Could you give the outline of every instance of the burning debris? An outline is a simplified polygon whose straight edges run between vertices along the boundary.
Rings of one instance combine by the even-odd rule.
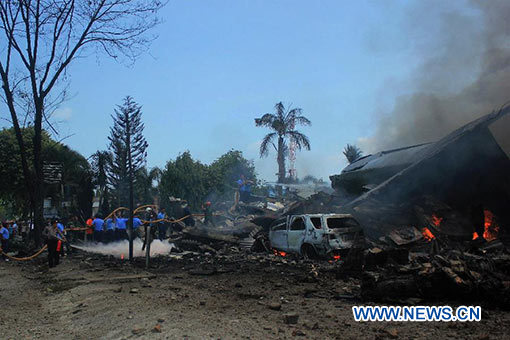
[[[494,240],[498,238],[499,231],[499,227],[496,223],[494,217],[494,215],[488,210],[484,210],[484,227],[483,238],[487,241],[489,242]]]
[[[482,117],[453,132],[438,142],[424,145],[407,154],[405,165],[395,168],[392,162],[380,162],[379,158],[390,157],[392,151],[370,161],[370,157],[360,160],[350,165],[345,173],[332,178],[333,186],[343,192],[341,185],[343,179],[357,180],[360,187],[375,183],[372,189],[348,202],[344,202],[341,211],[353,214],[363,225],[367,236],[374,238],[386,235],[396,228],[415,226],[421,229],[428,239],[432,239],[440,234],[471,240],[476,235],[490,241],[505,234],[503,226],[510,225],[510,216],[507,206],[510,201],[510,135],[503,131],[510,131],[510,107],[506,107],[501,110]],[[387,175],[386,179],[380,182],[370,180],[373,171],[363,170],[368,167],[383,170]]]
[[[433,301],[439,299],[462,299],[466,301],[482,301],[510,309],[509,290],[510,274],[507,229],[510,221],[507,206],[510,201],[510,140],[502,131],[510,128],[510,109],[506,108],[471,123],[437,142],[366,157],[352,164],[338,177],[332,179],[337,192],[330,194],[319,192],[306,199],[295,197],[278,202],[273,199],[257,198],[250,202],[219,202],[213,205],[214,215],[208,222],[198,219],[194,227],[180,222],[173,226],[168,242],[153,241],[153,254],[169,254],[168,261],[190,261],[198,265],[188,266],[192,275],[211,275],[231,270],[249,261],[294,266],[296,270],[306,268],[311,280],[317,280],[326,272],[334,272],[337,277],[360,278],[361,287],[357,298],[370,301]],[[101,245],[83,246],[78,249],[119,257],[128,248],[125,244],[111,244],[111,249]],[[335,185],[349,183],[359,185],[356,190],[346,190]]]
[[[422,230],[422,234],[425,240],[429,241],[427,242],[429,242],[436,238],[435,237],[433,233],[426,227],[425,226]]]
[[[506,309],[510,309],[510,287],[508,283],[510,279],[510,269],[508,265],[510,258],[509,253],[489,253],[486,249],[480,251],[476,254],[457,250],[444,250],[439,254],[431,255],[420,253],[409,253],[409,263],[399,265],[388,256],[374,265],[374,262],[368,264],[362,274],[361,294],[363,299],[390,302],[408,302],[412,300],[417,302],[425,300],[434,301],[441,299],[460,299],[464,302],[484,301]]]

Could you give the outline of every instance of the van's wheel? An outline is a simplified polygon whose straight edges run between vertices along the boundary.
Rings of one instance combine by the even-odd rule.
[[[309,259],[313,260],[318,259],[318,255],[314,247],[308,244],[303,244],[301,248],[301,253],[305,259]]]

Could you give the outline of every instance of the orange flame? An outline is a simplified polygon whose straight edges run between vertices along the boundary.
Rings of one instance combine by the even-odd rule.
[[[280,256],[284,257],[288,254],[287,253],[283,251],[279,251],[275,249],[273,249],[273,252],[275,256]]]
[[[429,242],[436,238],[435,237],[432,233],[428,228],[424,227],[422,230],[422,234],[425,239]]]
[[[340,255],[334,255],[333,254],[332,259],[328,260],[328,262],[332,264],[339,261],[341,257]]]
[[[473,235],[472,240],[475,240],[479,238],[479,236],[477,232],[474,232]]]
[[[490,241],[495,240],[498,236],[499,231],[499,227],[494,221],[494,216],[492,212],[488,210],[484,210],[485,221],[484,222],[484,231],[483,235],[484,239],[490,242]]]
[[[431,220],[432,218],[432,223],[433,223],[435,227],[439,227],[443,219],[443,217],[438,217],[434,214],[433,213]]]

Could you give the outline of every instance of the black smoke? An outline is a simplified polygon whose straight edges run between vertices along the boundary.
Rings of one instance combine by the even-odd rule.
[[[510,1],[498,0],[492,1],[468,1],[459,6],[459,2],[438,2],[424,1],[409,10],[406,22],[402,28],[408,32],[408,38],[421,61],[408,80],[410,87],[408,93],[397,98],[392,111],[380,115],[375,134],[363,146],[371,152],[395,147],[399,147],[438,140],[453,130],[479,117],[499,108],[510,100]]]

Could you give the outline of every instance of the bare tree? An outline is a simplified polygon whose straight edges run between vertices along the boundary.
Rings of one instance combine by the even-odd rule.
[[[71,63],[78,58],[93,52],[104,53],[112,58],[125,57],[133,62],[156,36],[147,34],[149,30],[160,22],[156,15],[166,2],[157,0],[0,0],[0,75],[3,92],[2,98],[8,109],[20,149],[24,179],[34,212],[37,243],[43,223],[43,161],[41,157],[41,137],[43,125],[51,127],[49,116],[53,107],[65,98],[67,79],[66,71]],[[33,157],[28,156],[21,134],[20,120],[28,120],[34,129]],[[29,161],[34,162],[30,168]]]

